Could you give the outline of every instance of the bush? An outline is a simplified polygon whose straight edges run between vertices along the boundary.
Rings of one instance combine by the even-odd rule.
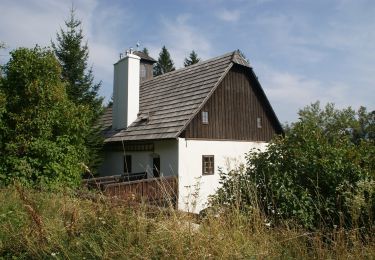
[[[0,185],[7,185],[16,181],[26,185],[31,185],[47,187],[60,186],[79,186],[82,170],[82,163],[87,163],[88,157],[88,150],[85,144],[85,139],[90,130],[90,123],[80,115],[87,114],[88,108],[82,105],[76,105],[67,98],[65,84],[61,79],[61,67],[51,51],[38,47],[32,49],[20,48],[12,52],[10,60],[4,67],[4,77],[0,82],[0,99],[5,101],[0,106]]]
[[[328,104],[323,110],[319,106],[318,102],[298,112],[300,117],[299,121],[289,126],[284,137],[277,137],[268,145],[268,149],[264,152],[253,150],[247,154],[247,166],[246,171],[241,171],[222,173],[222,187],[214,197],[213,203],[226,204],[236,204],[244,211],[256,203],[269,218],[276,222],[283,220],[290,220],[311,229],[322,227],[331,228],[338,226],[347,227],[365,227],[370,228],[374,224],[375,202],[375,168],[374,121],[374,113],[367,113],[365,108],[361,108],[357,114],[352,109],[336,110],[332,104]]]

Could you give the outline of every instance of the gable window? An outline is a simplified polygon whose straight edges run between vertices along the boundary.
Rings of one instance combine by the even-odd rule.
[[[208,124],[208,112],[206,111],[202,111],[202,123],[204,124]]]
[[[131,168],[132,164],[131,155],[125,155],[124,158],[124,173],[131,173]]]
[[[213,175],[214,173],[214,155],[203,155],[202,158],[202,175]]]
[[[262,128],[262,122],[261,117],[257,117],[257,128]]]
[[[140,67],[140,76],[142,79],[146,78],[146,66],[143,64],[141,64]]]

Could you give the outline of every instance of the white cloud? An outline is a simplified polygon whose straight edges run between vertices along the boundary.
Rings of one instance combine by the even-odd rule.
[[[160,35],[160,39],[161,45],[165,44],[171,55],[175,63],[176,68],[182,67],[184,59],[188,56],[191,51],[194,50],[198,53],[198,56],[204,59],[210,57],[210,53],[212,49],[212,45],[205,35],[207,35],[199,29],[189,24],[190,19],[190,15],[186,14],[182,15],[179,15],[175,20],[171,20],[166,18],[162,18],[162,27],[159,32],[155,33]],[[146,43],[146,46],[149,46],[150,53],[153,57],[157,58],[162,46],[158,46],[153,43]]]
[[[74,2],[73,6],[75,10],[76,16],[82,23],[83,34],[88,42],[89,48],[89,66],[93,65],[95,80],[98,81],[103,80],[103,85],[100,94],[109,98],[112,92],[113,64],[118,58],[118,53],[123,48],[120,42],[122,38],[118,34],[119,31],[126,33],[126,29],[131,29],[131,25],[123,26],[131,17],[127,11],[118,6],[104,4],[96,0],[80,0]],[[0,7],[4,11],[0,17],[0,40],[7,44],[8,49],[0,53],[1,62],[3,63],[7,61],[6,52],[19,47],[32,47],[36,44],[43,46],[49,46],[51,40],[55,41],[56,35],[60,28],[65,29],[64,21],[69,18],[69,13],[72,3],[58,0],[33,0],[22,3],[10,0],[1,2]]]
[[[217,12],[217,17],[222,20],[228,22],[235,22],[239,20],[241,15],[240,11],[238,10],[233,10],[223,9]]]
[[[262,65],[258,67],[261,77],[259,79],[263,87],[281,122],[287,121],[291,122],[296,120],[298,110],[309,104],[319,100],[323,104],[330,102],[335,103],[338,108],[342,108],[350,106],[357,108],[362,105],[367,105],[371,104],[370,99],[365,97],[364,93],[350,91],[352,88],[344,82],[326,82],[316,79],[308,78],[307,76],[278,70]]]

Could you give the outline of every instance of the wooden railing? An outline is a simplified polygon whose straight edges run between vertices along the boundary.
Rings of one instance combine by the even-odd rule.
[[[98,188],[106,195],[130,202],[144,202],[157,205],[171,205],[176,206],[178,195],[178,181],[176,176],[155,178],[132,181],[127,181],[120,175],[116,175],[114,176],[102,177],[85,180],[83,184],[90,188]]]

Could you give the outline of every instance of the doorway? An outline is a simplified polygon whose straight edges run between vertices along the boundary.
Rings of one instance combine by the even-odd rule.
[[[159,178],[160,176],[160,157],[154,157],[153,160],[153,177],[155,178]]]

